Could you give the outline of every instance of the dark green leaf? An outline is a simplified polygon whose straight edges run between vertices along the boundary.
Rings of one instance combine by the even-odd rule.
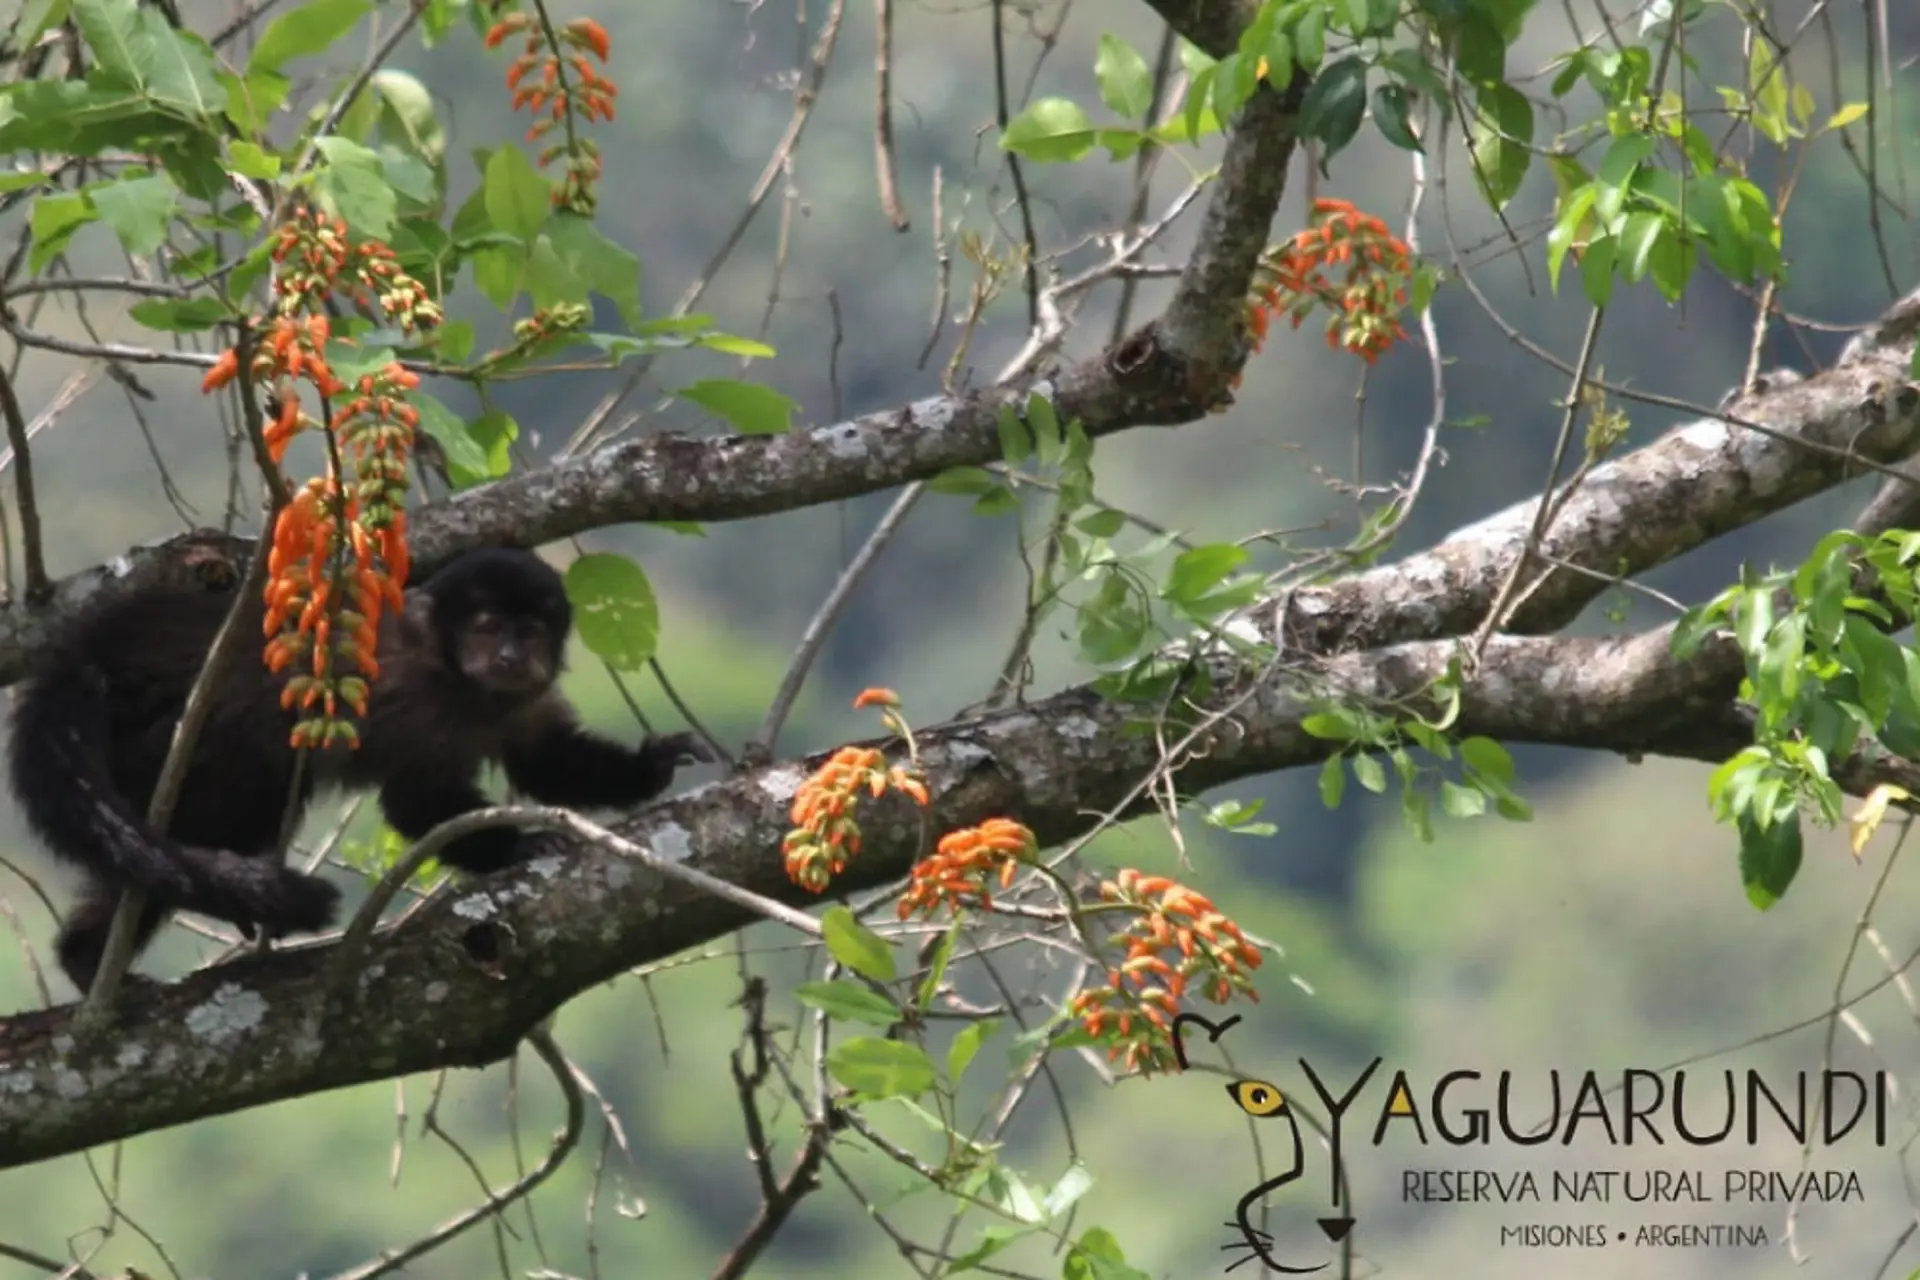
[[[1325,67],[1314,80],[1301,104],[1299,126],[1302,135],[1317,139],[1323,143],[1323,161],[1342,150],[1357,133],[1365,114],[1368,65],[1358,56],[1349,56]]]
[[[1801,866],[1803,851],[1801,824],[1797,812],[1772,822],[1763,831],[1750,814],[1743,813],[1735,820],[1740,839],[1740,873],[1749,901],[1760,910],[1770,909],[1784,896]]]
[[[1375,125],[1390,143],[1405,150],[1423,153],[1423,147],[1413,131],[1409,117],[1410,98],[1403,86],[1388,81],[1375,88],[1372,96]]]
[[[926,486],[930,492],[950,495],[977,496],[995,487],[998,483],[992,473],[980,467],[963,466],[951,468],[932,478]]]

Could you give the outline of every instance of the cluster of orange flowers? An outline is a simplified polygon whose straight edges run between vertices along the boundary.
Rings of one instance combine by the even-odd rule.
[[[1020,865],[1038,860],[1038,846],[1034,834],[1023,825],[1006,818],[990,818],[978,826],[951,832],[940,840],[934,855],[917,863],[911,872],[909,884],[898,905],[898,917],[904,921],[917,912],[931,918],[942,905],[956,913],[968,905],[983,910],[991,909],[990,880],[997,879],[1001,889],[1009,888]]]
[[[1128,927],[1111,935],[1106,944],[1125,953],[1119,964],[1109,970],[1107,985],[1079,992],[1069,1008],[1089,1037],[1106,1045],[1109,1061],[1123,1060],[1126,1070],[1169,1070],[1177,1061],[1168,1028],[1190,986],[1212,1003],[1223,1003],[1237,992],[1259,1000],[1247,972],[1260,966],[1262,957],[1237,926],[1205,896],[1166,877],[1123,868],[1114,880],[1101,883],[1102,900],[1137,911]]]
[[[291,745],[323,747],[338,741],[357,747],[358,735],[352,723],[339,719],[340,703],[364,716],[370,681],[378,679],[376,632],[383,607],[401,608],[403,575],[377,573],[373,565],[376,541],[386,563],[406,565],[403,516],[370,534],[360,521],[357,500],[344,503],[348,529],[356,552],[354,568],[343,576],[335,563],[340,529],[333,492],[324,476],[309,480],[296,494],[275,525],[269,561],[265,656],[268,669],[277,673],[303,660],[307,669],[290,676],[282,690],[282,706],[321,714],[304,717],[291,732]]]
[[[618,87],[595,67],[587,54],[607,63],[611,41],[603,26],[589,18],[577,18],[555,29],[523,12],[509,12],[500,17],[487,32],[485,46],[494,49],[514,35],[525,32],[524,50],[510,64],[505,78],[514,111],[524,108],[538,115],[525,138],[532,144],[549,135],[574,110],[586,121],[613,121]],[[555,205],[578,213],[591,214],[596,200],[595,185],[602,172],[600,149],[593,139],[571,135],[543,149],[538,160],[543,166],[565,156],[567,173],[553,195]],[[571,84],[563,77],[563,68],[572,75]]]
[[[786,872],[794,883],[814,893],[821,893],[860,850],[860,832],[855,817],[861,791],[880,798],[890,786],[925,806],[931,801],[924,783],[904,766],[885,767],[885,754],[877,749],[848,746],[838,750],[800,786],[791,807],[790,818],[794,826],[783,840],[782,851]]]
[[[342,704],[364,715],[369,681],[377,678],[376,639],[383,602],[397,607],[410,568],[403,503],[419,414],[404,398],[419,378],[393,361],[348,385],[336,376],[325,355],[332,327],[322,305],[342,294],[412,333],[438,323],[442,312],[423,286],[402,270],[389,247],[376,241],[351,242],[345,222],[310,208],[297,211],[274,232],[275,314],[264,326],[250,365],[253,378],[272,389],[263,442],[273,464],[280,465],[294,435],[311,426],[326,429],[334,440],[325,475],[306,481],[277,516],[271,535],[264,660],[275,673],[300,664],[283,689],[283,705],[307,712],[291,732],[294,746],[358,742],[352,726],[337,719]],[[238,376],[238,348],[222,353],[202,383],[208,393]],[[346,396],[321,422],[303,411],[300,382],[309,384],[323,403]]]
[[[322,299],[344,295],[370,310],[376,307],[408,331],[434,327],[443,316],[440,307],[431,298],[425,286],[401,269],[390,247],[376,240],[351,241],[345,221],[315,209],[296,210],[275,232],[272,256],[277,266],[275,289],[278,308],[283,314],[318,305]]]
[[[1328,346],[1353,351],[1370,364],[1407,335],[1397,316],[1408,300],[1407,285],[1413,269],[1411,249],[1378,218],[1360,212],[1348,201],[1324,197],[1313,202],[1312,225],[1266,256],[1257,269],[1246,315],[1255,352],[1262,348],[1273,317],[1288,313],[1296,330],[1315,306],[1325,304],[1331,312],[1326,331]],[[1345,267],[1344,276],[1336,280],[1335,269]]]

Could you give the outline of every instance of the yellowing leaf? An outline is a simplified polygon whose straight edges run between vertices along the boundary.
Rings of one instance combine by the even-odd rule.
[[[1850,849],[1857,861],[1861,859],[1865,847],[1880,826],[1891,803],[1911,799],[1910,793],[1899,787],[1889,784],[1882,784],[1876,787],[1848,820]]]

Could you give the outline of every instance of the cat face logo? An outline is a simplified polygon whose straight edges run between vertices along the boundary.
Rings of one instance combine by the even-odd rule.
[[[1225,1224],[1238,1235],[1221,1247],[1227,1251],[1248,1251],[1227,1266],[1228,1272],[1256,1259],[1272,1272],[1293,1275],[1311,1274],[1327,1268],[1329,1261],[1310,1265],[1292,1265],[1276,1257],[1272,1235],[1253,1224],[1253,1214],[1264,1198],[1301,1178],[1304,1172],[1304,1144],[1298,1120],[1281,1089],[1260,1079],[1240,1078],[1226,1084],[1227,1093],[1237,1107],[1255,1119],[1279,1119],[1287,1128],[1281,1171],[1248,1190],[1237,1203],[1234,1220]],[[1175,1016],[1171,1030],[1176,1059],[1183,1072],[1188,1065],[1182,1032],[1188,1025],[1198,1025],[1207,1031],[1210,1044],[1241,1020],[1238,1014],[1217,1025],[1199,1014],[1184,1012]],[[1333,1215],[1316,1219],[1323,1234],[1337,1246],[1349,1237],[1355,1221],[1342,1210],[1339,1152],[1333,1150]]]

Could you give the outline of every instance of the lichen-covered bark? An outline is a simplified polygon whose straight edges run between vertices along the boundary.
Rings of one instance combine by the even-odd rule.
[[[556,853],[508,875],[460,888],[369,945],[336,1008],[320,1011],[336,948],[319,944],[246,958],[165,987],[142,987],[122,1024],[83,1036],[69,1007],[0,1019],[0,1167],[22,1165],[143,1132],[383,1077],[499,1060],[538,1019],[598,982],[743,926],[743,912],[599,848],[556,845]],[[929,400],[782,437],[645,438],[476,490],[419,513],[414,530],[422,566],[479,542],[532,545],[606,524],[647,520],[725,520],[814,505],[997,459],[999,410],[1040,388],[1096,437],[1140,425],[1192,422],[1223,402],[1245,352],[1236,317],[1293,153],[1291,101],[1265,92],[1243,113],[1227,143],[1199,251],[1164,313],[1099,357],[1055,370],[1036,384]],[[1130,731],[1131,710],[1076,688],[1020,709],[934,728],[920,737],[935,804],[928,815],[891,796],[865,811],[863,853],[833,889],[837,895],[899,879],[921,851],[922,834],[1009,815],[1055,844],[1126,808],[1144,778],[1168,765],[1185,791],[1323,760],[1330,745],[1303,731],[1303,720],[1328,693],[1404,702],[1440,676],[1493,604],[1533,521],[1533,500],[1461,530],[1429,551],[1326,585],[1259,602],[1235,626],[1277,642],[1282,659],[1259,671],[1209,652],[1217,722],[1199,750],[1166,762],[1157,736]],[[1751,426],[1699,421],[1588,473],[1546,534],[1548,555],[1609,574],[1641,571],[1858,474],[1860,459],[1895,464],[1920,450],[1920,391],[1906,377],[1914,327],[1892,313],[1833,370],[1733,406]],[[1553,636],[1603,585],[1562,570],[1529,596],[1505,634],[1491,636],[1464,689],[1457,730],[1501,739],[1717,760],[1739,748],[1749,729],[1724,689],[1737,661],[1723,645],[1674,662],[1666,628],[1614,639]],[[786,882],[777,852],[791,797],[811,762],[787,762],[734,777],[629,817],[621,834],[766,896],[797,904],[813,901]],[[134,571],[215,573],[245,548],[213,540],[141,553],[61,582],[52,606],[0,610],[0,682],[17,679],[50,620]],[[1155,6],[1201,47],[1224,53],[1252,6],[1244,0],[1192,0]],[[1888,777],[1920,794],[1920,772],[1905,761],[1842,761],[1836,772],[1856,791]]]

